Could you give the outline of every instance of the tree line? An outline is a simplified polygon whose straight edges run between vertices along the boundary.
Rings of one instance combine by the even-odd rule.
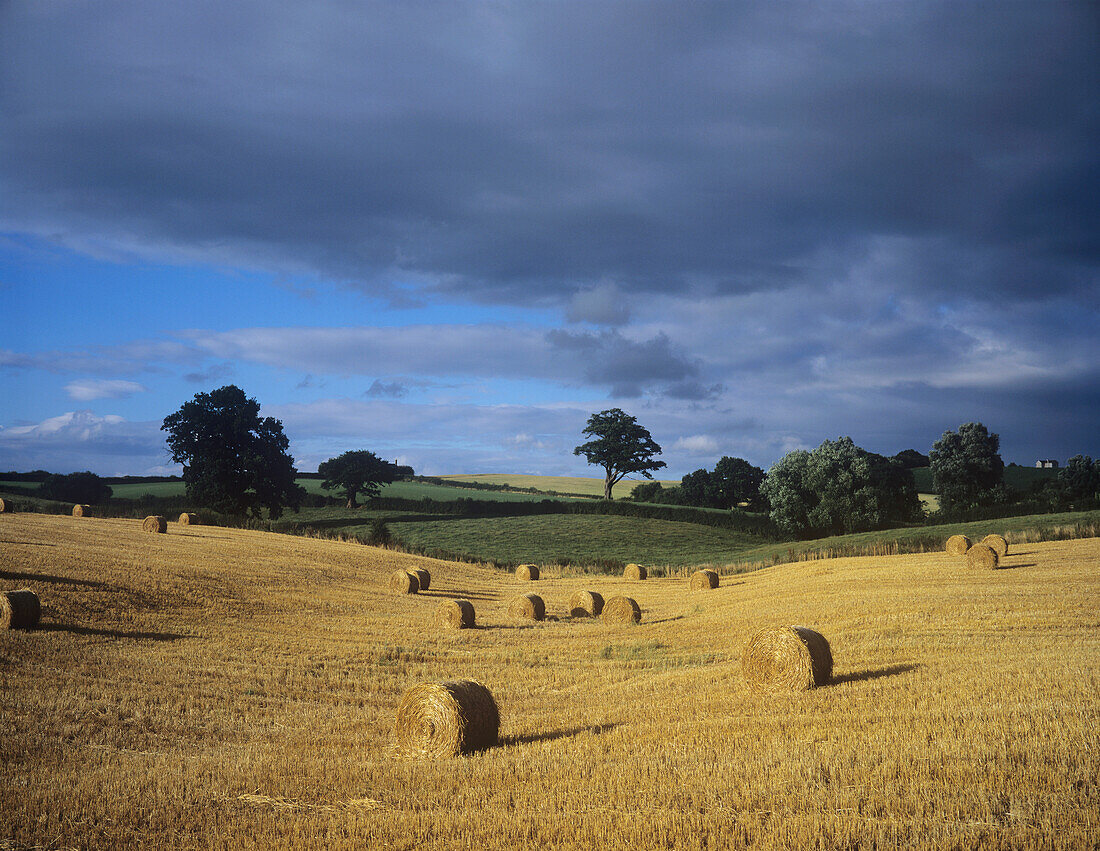
[[[712,470],[700,469],[683,476],[679,485],[665,488],[651,474],[665,467],[659,445],[635,417],[615,407],[589,416],[582,434],[590,439],[576,447],[573,453],[604,469],[605,500],[612,500],[614,486],[631,474],[652,480],[634,487],[631,502],[714,509],[743,514],[766,515],[777,530],[796,537],[820,537],[921,522],[923,514],[912,470],[928,465],[940,503],[939,520],[1006,505],[1011,498],[1005,483],[998,435],[974,421],[945,432],[926,456],[910,448],[890,458],[862,449],[849,436],[825,441],[815,449],[791,451],[766,471],[740,458],[722,456]],[[260,417],[259,403],[232,384],[207,393],[199,393],[162,421],[172,460],[182,465],[187,497],[197,506],[231,516],[278,519],[286,509],[298,511],[307,492],[294,481],[298,475],[280,420]],[[319,464],[322,488],[338,495],[349,509],[376,498],[385,485],[414,471],[383,460],[368,450],[349,450]],[[1087,508],[1100,502],[1100,461],[1080,454],[1069,460],[1055,479],[1041,484],[1031,498],[1053,510],[1073,506]],[[111,488],[89,471],[62,476],[49,475],[39,486],[38,495],[50,499],[97,504],[111,498]]]

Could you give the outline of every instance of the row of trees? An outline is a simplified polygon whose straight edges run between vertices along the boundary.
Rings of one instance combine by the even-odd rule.
[[[785,455],[767,473],[740,458],[722,457],[713,470],[699,469],[683,477],[679,486],[666,488],[653,481],[635,487],[634,500],[730,509],[767,510],[778,528],[797,536],[826,536],[918,521],[922,513],[912,470],[928,464],[943,512],[959,513],[1007,500],[998,436],[979,423],[966,423],[935,442],[928,457],[909,449],[890,459],[864,450],[847,437],[825,441],[813,451],[798,450]],[[188,497],[198,504],[228,514],[279,517],[285,508],[298,509],[306,491],[294,481],[297,475],[280,421],[259,416],[259,403],[231,384],[208,393],[200,393],[163,421],[173,461],[181,464]],[[662,449],[636,418],[615,407],[590,416],[582,433],[590,439],[573,450],[604,470],[604,498],[611,499],[614,485],[630,474],[649,478],[666,464],[656,458]],[[318,465],[323,488],[340,494],[349,509],[377,495],[383,485],[412,470],[391,464],[364,450],[345,452]],[[1100,462],[1078,455],[1061,472],[1055,489],[1059,498],[1095,499],[1100,491]]]
[[[298,474],[288,450],[289,442],[278,419],[259,417],[259,403],[232,384],[207,393],[200,393],[162,421],[173,462],[183,465],[183,478],[189,498],[198,504],[224,514],[260,517],[265,508],[272,519],[279,518],[286,507],[298,511],[306,492],[295,480]],[[347,508],[356,508],[358,497],[371,498],[399,475],[413,471],[382,460],[369,451],[349,451],[319,464],[318,473],[323,477],[322,488],[336,491],[346,502]]]

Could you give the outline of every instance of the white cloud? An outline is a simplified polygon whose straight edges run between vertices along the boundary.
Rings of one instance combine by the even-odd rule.
[[[98,399],[116,399],[125,398],[136,393],[146,392],[146,387],[134,381],[103,379],[81,379],[66,384],[64,388],[71,398],[80,401],[92,401]]]
[[[711,435],[702,434],[696,435],[681,437],[676,440],[673,446],[674,449],[687,451],[692,453],[707,454],[712,454],[718,452],[718,442]]]
[[[62,473],[88,469],[103,475],[132,474],[162,475],[166,471],[177,474],[181,468],[170,464],[162,433],[157,422],[133,422],[116,415],[98,415],[88,410],[65,412],[33,424],[0,428],[0,468],[21,470],[42,469]]]

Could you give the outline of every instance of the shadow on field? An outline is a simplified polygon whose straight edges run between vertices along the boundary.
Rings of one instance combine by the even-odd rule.
[[[1022,568],[1038,567],[1038,563],[1029,563],[1017,564],[1001,563],[997,569],[1004,570]]]
[[[678,615],[656,620],[646,620],[644,619],[640,622],[644,625],[649,625],[665,623],[682,619],[684,619],[685,615]]]
[[[13,544],[29,546],[57,547],[59,544],[44,542],[22,541],[16,540],[12,540],[4,538],[0,538],[0,543]]]
[[[834,677],[830,681],[829,685],[840,685],[845,683],[866,681],[898,675],[917,669],[921,666],[916,663],[908,663],[889,666],[884,668],[860,671],[850,673]]]
[[[33,581],[106,588],[108,584],[101,581],[77,579],[46,574],[15,572],[0,570],[0,579],[7,579],[19,581]]]
[[[67,632],[72,634],[102,636],[128,639],[162,641],[174,641],[190,637],[179,634],[151,632],[128,632],[116,630],[102,629],[65,624],[45,624],[38,627],[39,631],[50,632]]]
[[[422,596],[433,597],[437,597],[447,599],[460,599],[490,601],[498,600],[500,596],[490,593],[481,593],[459,590],[435,589],[431,589],[426,591],[419,591],[418,594]]]
[[[519,745],[545,741],[549,741],[578,735],[587,732],[598,735],[608,732],[619,726],[618,722],[583,726],[560,730],[514,736],[509,736],[501,738],[501,746]]]

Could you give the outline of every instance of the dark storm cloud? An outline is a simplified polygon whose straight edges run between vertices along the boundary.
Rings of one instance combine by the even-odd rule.
[[[569,3],[504,5],[432,3],[306,4],[110,2],[93,4],[5,4],[0,22],[0,222],[5,229],[48,235],[76,246],[100,245],[334,277],[383,294],[392,282],[488,301],[562,306],[579,319],[615,325],[628,317],[622,304],[589,295],[609,279],[623,292],[734,292],[780,288],[833,275],[860,255],[870,235],[908,236],[928,251],[904,284],[926,291],[994,299],[1094,287],[1098,220],[1097,12],[1093,3],[857,3],[797,4]]]

